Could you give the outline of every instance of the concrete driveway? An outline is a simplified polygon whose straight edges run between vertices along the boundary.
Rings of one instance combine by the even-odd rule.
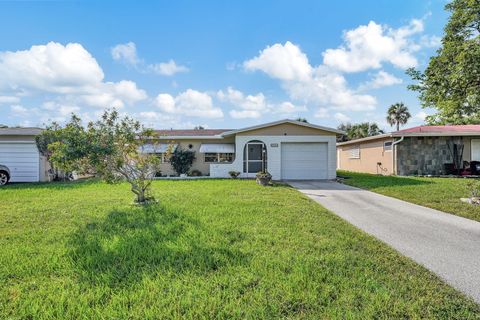
[[[476,302],[480,304],[480,223],[389,197],[334,182],[320,181],[288,181],[288,183],[326,208],[357,227],[374,236],[432,271],[458,290],[472,297]]]

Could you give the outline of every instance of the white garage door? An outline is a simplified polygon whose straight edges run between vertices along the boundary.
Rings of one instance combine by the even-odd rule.
[[[282,171],[282,179],[327,179],[328,175],[327,170],[327,155],[328,151],[327,147],[327,143],[282,143],[281,147],[282,149],[281,163]]]
[[[10,182],[35,182],[39,181],[39,153],[35,143],[0,143],[0,164],[7,166],[9,168],[11,176]]]

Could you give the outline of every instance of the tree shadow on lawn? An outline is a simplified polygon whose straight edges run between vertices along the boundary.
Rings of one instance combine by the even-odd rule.
[[[249,264],[250,257],[232,246],[235,241],[244,238],[234,234],[205,227],[198,221],[176,212],[169,211],[159,205],[151,205],[144,208],[136,208],[126,211],[111,211],[104,220],[88,224],[73,234],[69,242],[69,249],[74,268],[78,273],[81,282],[85,282],[89,285],[106,285],[113,287],[131,285],[139,281],[145,276],[152,275],[158,272],[191,273],[209,273],[228,266]]]

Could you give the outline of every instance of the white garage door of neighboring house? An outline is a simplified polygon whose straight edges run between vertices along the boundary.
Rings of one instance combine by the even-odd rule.
[[[328,169],[327,153],[328,155],[327,143],[282,143],[281,157],[282,179],[327,179],[328,175]]]
[[[39,153],[35,143],[6,143],[0,142],[0,164],[7,166],[9,168],[11,176],[10,182],[35,182],[39,181]]]
[[[471,142],[471,160],[474,161],[480,161],[480,139],[472,139]]]

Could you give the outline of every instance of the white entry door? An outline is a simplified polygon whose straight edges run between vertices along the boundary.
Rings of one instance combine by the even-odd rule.
[[[281,157],[282,179],[289,180],[293,180],[300,179],[304,180],[323,179],[328,179],[328,152],[327,143],[282,143],[281,148]]]
[[[11,177],[10,182],[39,182],[39,165],[40,161],[38,149],[35,143],[26,143],[14,142],[12,143],[0,143],[0,164],[7,166],[9,168]]]

